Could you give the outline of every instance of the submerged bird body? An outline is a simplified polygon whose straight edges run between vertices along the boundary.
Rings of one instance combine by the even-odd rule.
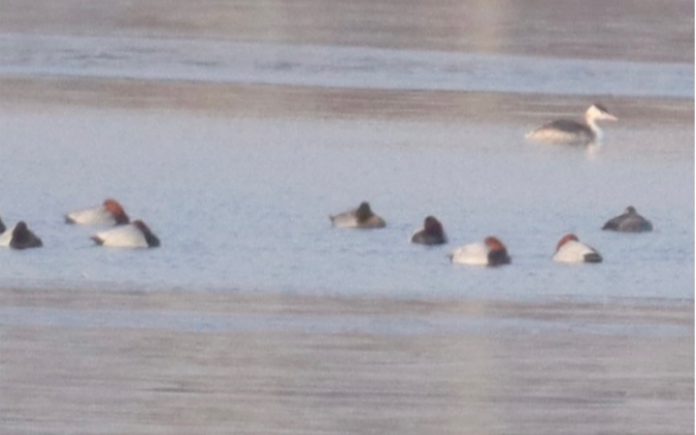
[[[360,228],[364,229],[375,228],[382,228],[386,226],[386,222],[379,216],[373,213],[368,202],[362,202],[357,209],[338,214],[339,215],[329,216],[333,226],[339,228]]]
[[[602,229],[606,230],[622,232],[645,232],[652,231],[653,229],[652,223],[637,213],[636,209],[630,205],[622,215],[616,217],[611,219],[605,223]]]
[[[559,144],[584,145],[601,142],[603,134],[596,122],[601,120],[610,121],[616,121],[617,119],[614,115],[610,114],[605,107],[599,104],[594,104],[585,112],[585,123],[572,120],[561,119],[553,121],[527,134],[526,137],[531,140],[542,143]]]
[[[603,260],[600,254],[593,248],[579,241],[579,239],[573,234],[568,234],[561,239],[557,246],[556,252],[553,257],[554,261],[566,263],[599,263]]]
[[[471,265],[496,266],[510,263],[511,261],[506,248],[500,240],[494,237],[488,236],[483,243],[478,243],[465,245],[456,249],[450,256],[451,261],[455,263]]]
[[[96,207],[70,212],[65,217],[66,223],[85,225],[124,225],[129,223],[129,218],[120,203],[112,199],[106,199],[102,205]]]
[[[429,245],[442,244],[447,243],[447,239],[441,224],[434,216],[429,216],[425,218],[423,227],[412,234],[410,241],[413,243]]]
[[[97,244],[109,247],[130,248],[148,248],[160,246],[160,241],[141,220],[137,220],[130,224],[119,226],[115,228],[95,234],[92,238]]]

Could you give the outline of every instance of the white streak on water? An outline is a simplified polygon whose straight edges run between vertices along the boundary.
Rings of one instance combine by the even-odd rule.
[[[221,40],[166,39],[0,34],[0,76],[57,76],[261,84],[374,89],[423,90],[589,95],[642,96],[692,98],[694,91],[694,66],[690,64],[571,59],[431,51],[383,49],[362,47],[233,42]]]

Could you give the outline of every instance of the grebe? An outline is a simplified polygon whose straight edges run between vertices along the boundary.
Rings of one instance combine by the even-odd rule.
[[[557,245],[556,252],[553,258],[554,261],[566,263],[598,263],[602,262],[602,257],[595,249],[579,241],[578,237],[573,234],[567,234],[561,239]]]
[[[454,263],[473,265],[494,266],[509,264],[511,259],[504,244],[500,240],[495,237],[489,236],[484,239],[484,243],[469,244],[458,248],[450,254],[450,260]]]
[[[20,250],[25,249],[39,247],[43,246],[41,239],[37,237],[34,233],[29,230],[27,224],[23,221],[19,221],[13,230],[7,230],[7,229],[0,234],[0,246],[7,247]]]
[[[411,243],[415,243],[428,245],[443,244],[448,242],[441,223],[433,216],[429,216],[425,218],[423,227],[412,234],[410,239]]]
[[[88,209],[80,210],[69,213],[65,216],[66,223],[88,225],[124,225],[129,223],[129,219],[120,203],[112,199],[106,199],[102,205]]]
[[[376,228],[382,228],[386,226],[386,222],[379,216],[373,213],[368,202],[362,202],[357,209],[348,211],[334,216],[329,216],[333,226],[339,228],[359,228],[363,229]]]
[[[616,117],[608,112],[606,108],[599,104],[594,104],[587,109],[585,116],[585,123],[563,119],[553,121],[527,134],[526,138],[537,142],[557,144],[586,145],[592,143],[600,143],[603,135],[596,121],[617,121]]]
[[[122,225],[117,227],[97,234],[91,237],[97,244],[109,247],[128,248],[152,248],[160,246],[160,241],[150,230],[144,222],[139,219],[130,224]]]
[[[605,223],[602,229],[621,232],[645,232],[652,231],[653,227],[650,221],[639,215],[633,206],[629,206],[622,215],[611,219]]]

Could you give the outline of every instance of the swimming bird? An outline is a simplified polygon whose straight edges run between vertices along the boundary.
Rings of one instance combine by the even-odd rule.
[[[329,216],[333,226],[339,228],[359,228],[363,229],[374,228],[382,228],[386,226],[386,222],[379,216],[373,213],[368,202],[362,202],[357,209],[348,211],[334,216]]]
[[[616,117],[608,112],[608,110],[601,104],[595,103],[586,110],[584,123],[571,120],[563,119],[553,121],[527,134],[526,138],[539,142],[557,144],[586,145],[592,143],[600,143],[603,135],[601,130],[597,124],[597,121],[617,121]]]
[[[102,205],[91,208],[71,212],[65,215],[65,223],[87,225],[124,225],[129,223],[129,218],[120,203],[113,199],[106,199]]]
[[[117,226],[117,227],[106,231],[100,232],[91,237],[97,244],[109,247],[128,248],[151,248],[160,246],[160,240],[156,237],[142,220],[136,220],[130,224]]]
[[[41,239],[36,236],[33,232],[29,230],[27,224],[23,221],[19,221],[11,231],[6,229],[0,235],[0,246],[19,250],[44,246],[43,245]]]
[[[632,206],[628,206],[623,214],[607,221],[602,228],[604,230],[608,230],[622,232],[645,232],[652,231],[653,229],[652,223],[637,213],[636,209]]]
[[[495,237],[490,236],[485,238],[483,243],[468,244],[458,248],[450,254],[450,260],[454,263],[473,265],[496,266],[510,263],[511,259],[504,244],[500,240]]]
[[[447,239],[441,224],[434,216],[426,216],[423,227],[413,233],[410,239],[411,243],[415,243],[429,245],[442,244],[447,243]]]
[[[557,245],[556,253],[553,257],[554,261],[566,263],[599,263],[603,260],[600,254],[593,248],[579,241],[578,237],[574,234],[567,234],[561,239]]]

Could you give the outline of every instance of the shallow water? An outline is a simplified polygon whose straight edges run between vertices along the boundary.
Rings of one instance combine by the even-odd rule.
[[[579,149],[539,146],[523,141],[524,125],[456,125],[424,122],[345,120],[256,119],[201,117],[178,114],[133,113],[110,110],[90,111],[72,110],[2,114],[4,137],[0,165],[2,216],[9,225],[23,218],[43,238],[46,248],[29,252],[0,251],[5,268],[0,271],[0,281],[17,286],[95,285],[199,289],[215,288],[280,290],[289,292],[416,297],[536,298],[570,295],[582,298],[629,297],[691,299],[694,283],[693,218],[693,130],[685,126],[637,131],[612,124],[605,146],[593,153]],[[98,229],[63,224],[62,213],[96,204],[108,196],[119,198],[132,218],[142,218],[162,240],[162,248],[145,251],[124,251],[94,247],[88,236]],[[478,241],[493,233],[506,242],[514,264],[496,270],[450,265],[446,255],[459,244]],[[571,231],[603,253],[604,264],[566,267],[549,261],[559,237]],[[364,199],[389,223],[384,230],[358,231],[332,229],[327,216],[355,206]],[[656,232],[628,235],[600,231],[602,224],[631,204],[654,222]],[[431,213],[442,221],[451,241],[447,246],[428,248],[407,244],[408,235]]]

